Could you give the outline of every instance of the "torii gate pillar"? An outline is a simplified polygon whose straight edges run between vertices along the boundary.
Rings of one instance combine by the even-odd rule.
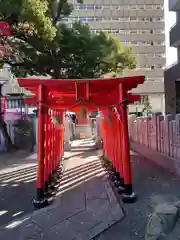
[[[38,110],[38,132],[37,151],[37,162],[38,166],[37,173],[37,194],[36,199],[33,200],[33,203],[35,206],[46,205],[45,202],[44,193],[45,195],[44,188],[44,166],[45,150],[44,146],[45,138],[45,110],[47,110],[43,107],[43,103],[45,99],[45,90],[42,84],[41,83],[38,87],[38,94],[37,92],[38,102],[37,108]]]
[[[121,132],[122,136],[121,140],[122,152],[122,163],[123,169],[124,183],[125,193],[123,199],[124,202],[128,201],[132,198],[132,202],[135,197],[135,195],[133,192],[132,186],[131,167],[131,162],[129,141],[128,128],[127,106],[127,105],[126,103],[120,106],[120,110]],[[123,83],[120,83],[119,86],[119,93],[120,101],[123,101],[123,99],[127,98],[127,91],[124,86]]]

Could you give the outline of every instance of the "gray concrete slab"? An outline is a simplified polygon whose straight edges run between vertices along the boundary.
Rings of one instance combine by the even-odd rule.
[[[32,200],[36,193],[35,184],[36,186],[36,179],[37,165],[36,154],[31,154],[27,152],[21,151],[16,151],[18,152],[4,154],[0,154],[0,229],[7,225],[11,222],[34,211],[32,204]]]
[[[179,189],[180,183],[180,178],[159,166],[152,161],[151,161],[140,155],[133,152],[131,154],[131,160],[133,183],[134,190],[137,194],[138,198],[136,202],[132,204],[122,204],[125,215],[124,220],[112,226],[108,229],[95,238],[95,240],[140,240],[145,238],[145,233],[147,224],[150,217],[155,207],[159,204],[165,202],[174,203],[180,199]],[[178,240],[180,235],[180,231],[178,227],[173,230],[173,235],[171,235],[166,239]],[[121,203],[121,196],[117,194],[118,199]]]
[[[88,240],[92,239],[113,224],[121,220],[124,216],[123,212],[112,189],[99,159],[93,147],[92,141],[88,141],[85,145],[85,141],[79,141],[73,145],[75,149],[82,145],[89,149],[87,152],[78,152],[78,156],[75,151],[74,155],[68,153],[65,157],[65,170],[56,200],[53,205],[38,211],[26,217],[26,219],[19,219],[18,223],[11,222],[13,223],[0,232],[0,239],[4,239],[8,240],[13,239],[15,235],[18,240],[24,240],[28,239],[37,240],[41,239],[48,240],[52,239],[54,240],[58,239],[71,240]]]

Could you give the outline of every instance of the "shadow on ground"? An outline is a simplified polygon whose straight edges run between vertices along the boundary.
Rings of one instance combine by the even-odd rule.
[[[32,200],[36,195],[36,176],[37,168],[36,159],[36,155],[32,155],[25,159],[12,158],[8,163],[7,167],[3,167],[0,171],[0,227],[1,229],[13,221],[13,222],[20,218],[26,215],[35,211],[32,204]],[[87,180],[91,179],[94,175],[102,172],[102,167],[100,163],[95,160],[90,163],[85,163],[81,165],[65,170],[61,184],[58,193],[59,195],[68,190],[82,183],[82,180]],[[78,152],[78,154],[71,153],[69,154],[74,154],[73,157],[83,158],[87,158],[89,157],[94,158],[96,155],[92,149],[90,151]],[[71,157],[67,157],[65,160],[65,164],[66,166],[66,161]]]
[[[99,160],[95,151],[85,151],[77,156],[73,156],[70,160],[65,161],[65,169],[59,189],[54,204],[31,215],[19,219],[19,224],[14,226],[13,222],[4,228],[4,231],[0,231],[0,238],[9,240],[15,235],[23,240],[28,239],[33,239],[35,240],[44,239],[48,240],[53,239],[65,239],[70,240],[75,239],[79,240],[80,239],[88,240],[92,239],[92,236],[95,236],[109,226],[123,219],[124,215],[111,188],[108,183],[100,159]],[[65,155],[69,157],[73,153],[66,153]]]
[[[180,191],[179,193],[180,180],[178,177],[152,162],[137,154],[133,153],[131,157],[132,163],[132,170],[134,191],[138,194],[138,198],[136,203],[128,205],[129,204],[122,204],[123,208],[126,215],[125,219],[120,223],[118,223],[102,234],[95,239],[97,240],[118,240],[137,240],[144,239],[145,231],[148,220],[153,208],[160,203],[165,202],[172,202],[180,200]],[[120,195],[117,195],[119,200],[121,201]]]
[[[12,221],[13,221],[22,216],[33,211],[32,203],[32,199],[35,195],[35,186],[36,174],[37,168],[36,163],[30,163],[26,163],[24,158],[22,164],[18,163],[14,160],[11,166],[10,165],[6,168],[0,169],[0,227],[2,227]]]

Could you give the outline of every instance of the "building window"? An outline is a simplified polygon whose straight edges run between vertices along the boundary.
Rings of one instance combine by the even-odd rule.
[[[156,81],[154,80],[156,79],[152,78],[147,77],[147,80],[150,81]]]
[[[131,9],[135,9],[133,10],[137,9],[137,5],[133,5],[132,4]]]
[[[95,5],[95,9],[102,9],[102,6],[100,5]]]
[[[161,69],[163,69],[163,66],[161,65],[157,65],[156,68]]]
[[[116,34],[120,33],[119,32],[119,30],[115,30],[113,29],[112,28],[111,33]]]
[[[102,9],[111,9],[111,6],[106,4],[102,6]]]
[[[142,41],[141,43],[142,45],[146,45],[147,44],[146,41]]]
[[[152,67],[148,65],[144,65],[143,68],[147,69],[145,70],[150,70],[151,68]]]
[[[119,17],[112,17],[112,21],[119,21]]]
[[[134,45],[139,45],[139,42],[135,41],[132,41],[131,44]]]
[[[157,53],[156,52],[155,57],[160,58],[164,58],[165,56],[165,54],[163,53]]]
[[[139,32],[136,30],[130,30],[130,34],[137,34]]]
[[[153,5],[154,9],[156,9],[163,10],[164,8],[164,6],[162,5]]]
[[[164,42],[162,41],[156,41],[155,44],[158,45],[164,45]]]
[[[120,28],[119,33],[124,34],[128,34],[129,32],[129,30],[121,29]]]
[[[140,9],[145,9],[145,6],[144,5],[140,5],[139,8]]]
[[[146,18],[142,17],[138,19],[141,21],[145,21],[145,19]]]
[[[124,18],[119,18],[120,21],[129,21],[131,19],[128,17],[122,17]]]
[[[102,21],[102,17],[96,17],[96,21]]]
[[[135,17],[130,17],[130,21],[137,21],[137,18]]]
[[[123,44],[128,45],[126,44],[131,44],[131,42],[127,41],[123,41],[122,40]]]
[[[147,95],[141,95],[140,98],[139,104],[145,104],[149,102],[149,96]]]
[[[74,5],[74,10],[79,10],[79,5]]]
[[[129,9],[129,7],[130,9],[129,5],[122,5],[124,6],[118,5],[118,9],[121,10],[122,8],[125,9]],[[131,8],[132,9],[133,9],[133,5]]]
[[[141,34],[145,34],[149,33],[149,30],[139,30],[140,35]]]
[[[157,29],[155,30],[154,31],[154,32],[160,34],[164,34],[164,30],[162,29]]]
[[[86,10],[86,5],[82,4],[79,5],[79,10]]]
[[[94,20],[94,18],[92,17],[87,17],[87,22],[95,21]]]
[[[83,23],[86,23],[87,21],[87,19],[85,18],[80,18],[79,21]]]
[[[68,22],[70,19],[66,18],[63,19],[64,22]]]
[[[95,9],[95,5],[91,4],[87,4],[87,6],[86,4],[87,10],[94,10]]]
[[[147,10],[148,9],[153,9],[153,5],[149,5],[149,4],[145,6]]]
[[[150,53],[149,52],[148,57],[154,57],[156,56],[152,53]]]
[[[118,9],[119,7],[120,6],[116,4],[111,6],[113,10],[114,9]]]
[[[162,17],[158,17],[153,19],[156,21],[163,21],[165,19]]]

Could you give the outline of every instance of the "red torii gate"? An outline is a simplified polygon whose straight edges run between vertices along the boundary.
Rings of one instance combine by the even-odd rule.
[[[43,207],[48,205],[53,195],[52,190],[56,189],[56,184],[58,183],[61,176],[61,160],[63,157],[63,125],[59,128],[57,130],[51,120],[51,116],[58,116],[62,120],[64,112],[69,109],[72,111],[77,111],[81,106],[86,107],[89,112],[98,110],[98,109],[102,111],[104,115],[104,121],[102,121],[102,134],[104,145],[104,153],[112,163],[115,182],[120,188],[120,192],[124,194],[123,197],[124,202],[131,202],[135,200],[135,196],[132,187],[130,160],[130,155],[128,133],[127,108],[127,104],[139,100],[139,96],[127,92],[136,87],[144,82],[145,78],[144,76],[135,76],[135,77],[99,79],[76,79],[44,80],[29,78],[18,78],[19,85],[35,95],[31,98],[25,98],[25,104],[36,105],[38,110],[38,156],[37,191],[37,197],[33,204],[37,207]],[[108,126],[107,121],[109,117],[109,113],[111,114],[112,124],[111,128]]]

